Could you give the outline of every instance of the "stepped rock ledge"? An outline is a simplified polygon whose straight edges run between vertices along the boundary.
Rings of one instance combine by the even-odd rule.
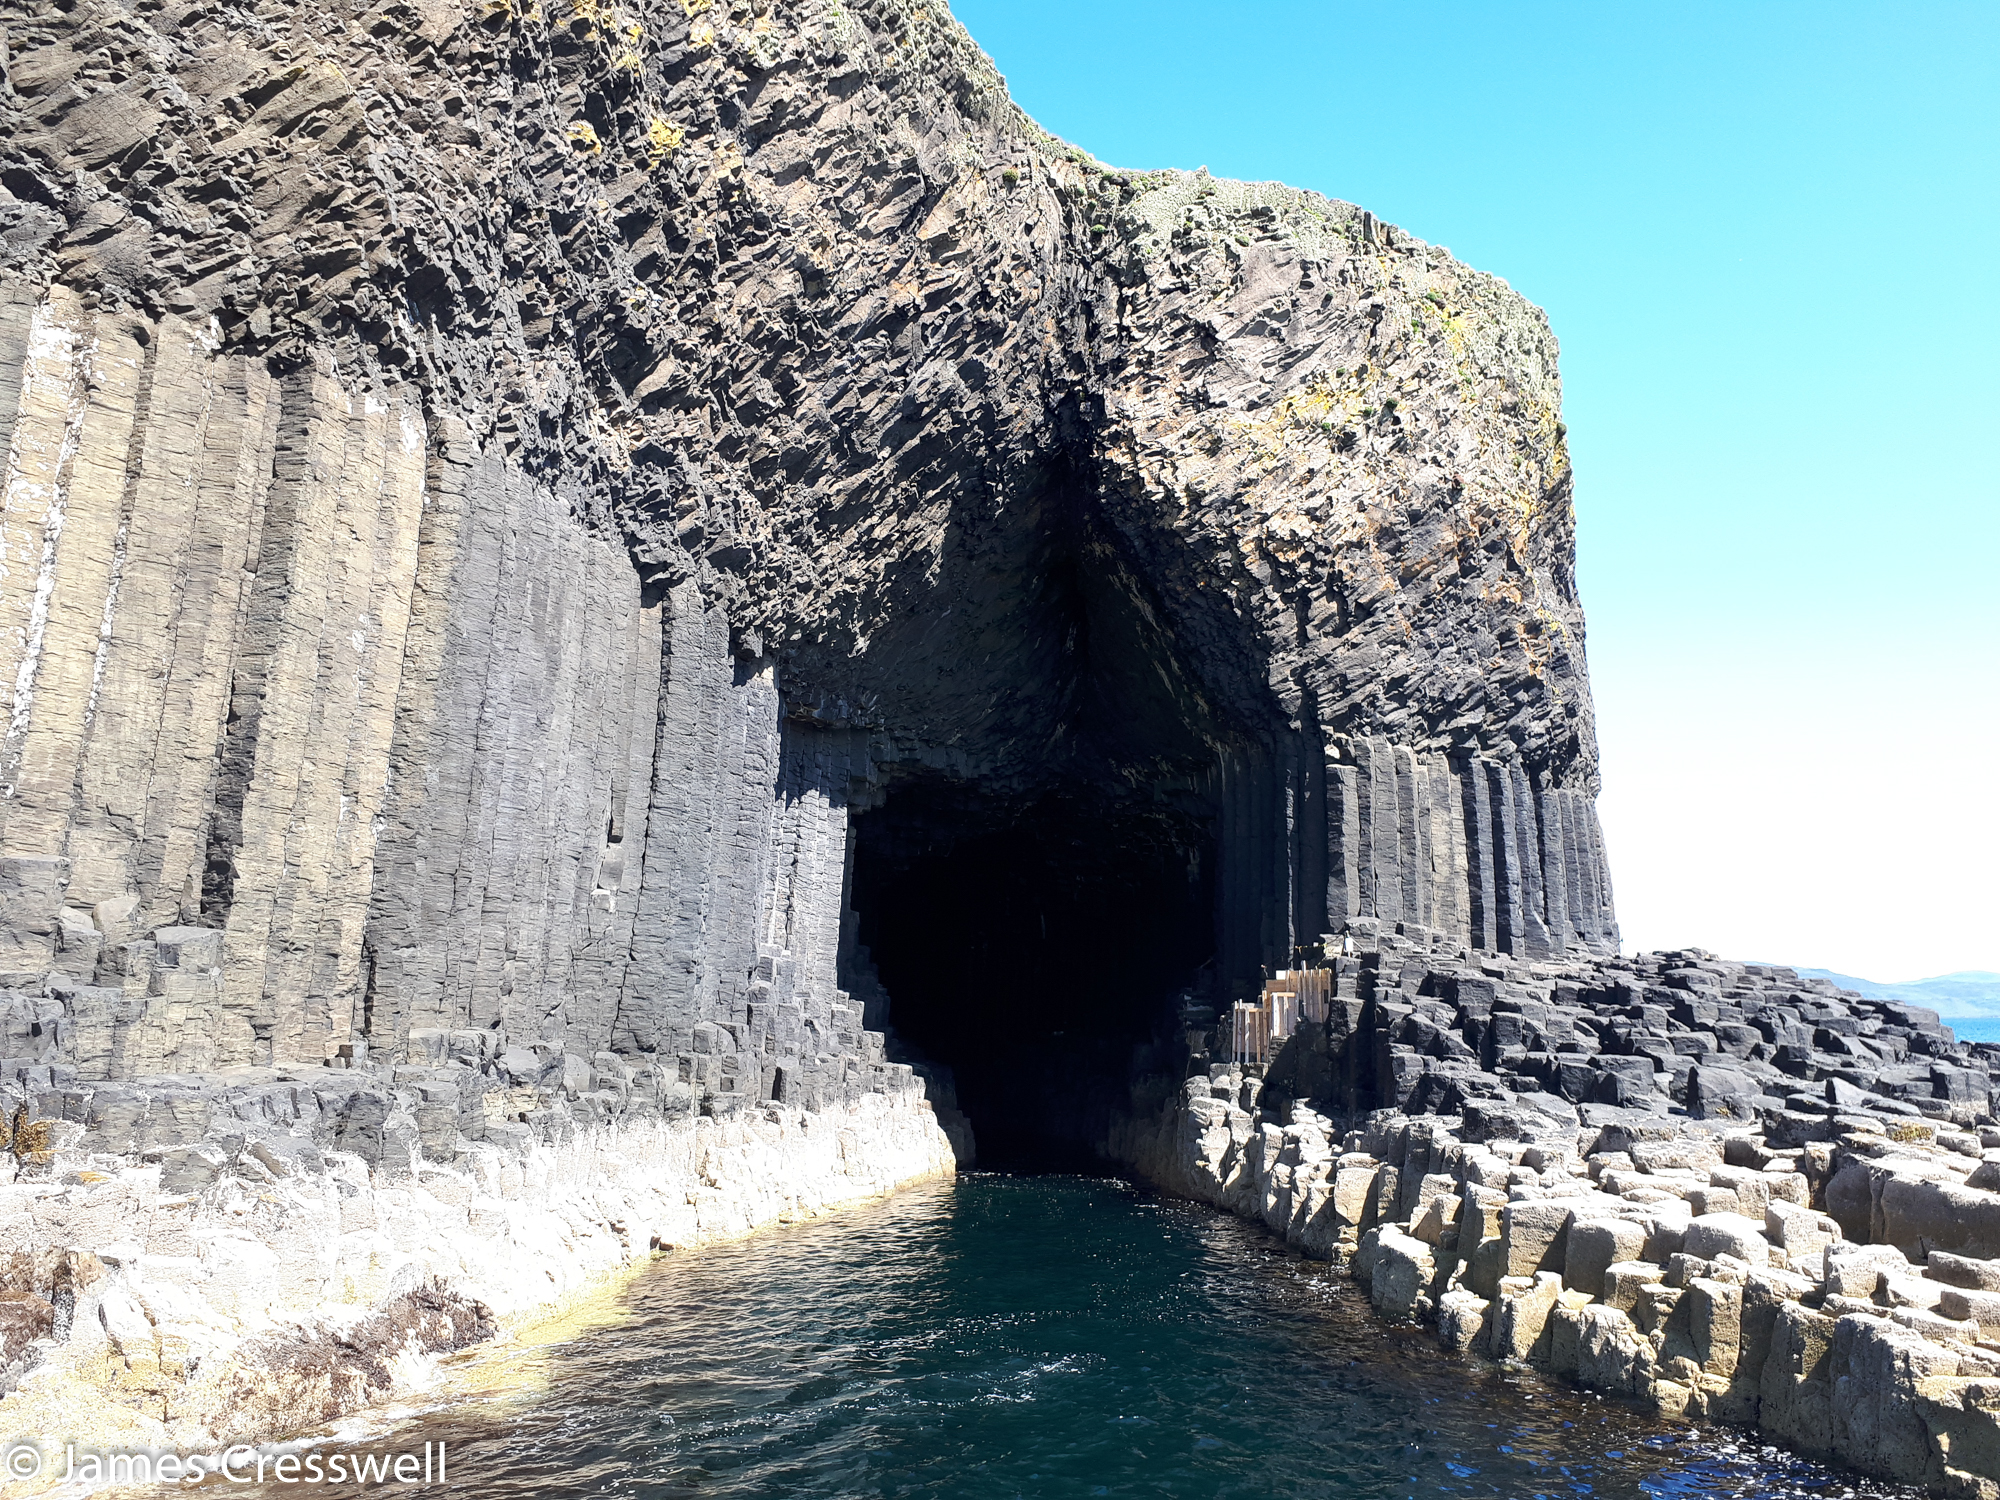
[[[1510,288],[1345,202],[1188,171],[1114,171],[1036,128],[944,7],[896,0],[215,0],[8,0],[0,21],[0,1433],[186,1451],[301,1434],[434,1379],[438,1363],[627,1264],[882,1193],[1024,1141],[1079,1147],[1350,1263],[1387,1314],[1432,1319],[1451,1348],[1518,1361],[1953,1495],[2000,1497],[2000,1052],[1960,1045],[1934,1015],[1697,952],[1621,958],[1603,838],[1554,337]],[[1335,972],[1330,1006],[1258,1063],[1233,1062],[1228,1007],[1320,943]]]

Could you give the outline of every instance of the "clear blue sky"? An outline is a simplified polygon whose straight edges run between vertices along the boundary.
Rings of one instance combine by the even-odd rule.
[[[1344,0],[1227,6],[1168,0],[959,0],[952,8],[1005,74],[1015,99],[1045,127],[1122,168],[1207,166],[1219,176],[1280,180],[1350,201],[1508,281],[1548,311],[1560,340],[1580,518],[1580,571],[1605,762],[1604,813],[1629,948],[1684,945],[1895,980],[1966,968],[2000,969],[2000,479],[2000,313],[2000,4],[1351,4]]]

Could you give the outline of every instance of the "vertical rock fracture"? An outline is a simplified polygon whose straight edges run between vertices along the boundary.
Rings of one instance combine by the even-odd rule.
[[[1038,129],[936,0],[565,0],[553,6],[79,0],[0,6],[0,1100],[10,1181],[0,1185],[0,1412],[114,1412],[162,1442],[279,1435],[384,1395],[404,1371],[656,1247],[694,1245],[950,1170],[986,1141],[996,1160],[1147,1159],[1174,1181],[1194,1169],[1160,1144],[1219,1087],[1239,1108],[1471,1112],[1584,1078],[1620,1108],[1692,1108],[1653,1087],[1683,1044],[1612,1024],[1586,1066],[1474,991],[1479,973],[1596,975],[1619,949],[1598,788],[1554,337],[1510,288],[1353,206],[1274,185],[1111,169]],[[1200,1026],[1327,934],[1411,943],[1463,985],[1449,1026],[1372,981],[1340,1044],[1274,1092],[1206,1065]],[[1582,1236],[1592,1298],[1654,1298],[1617,1213]],[[1744,1040],[1751,1017],[1698,1031],[1808,1078],[1812,1039]],[[1437,1196],[1374,1210],[1372,1246],[1422,1240]],[[1938,1042],[1954,1112],[1988,1108],[1983,1065]],[[1772,1085],[1704,1062],[1687,1088],[1704,1110]],[[1479,1347],[1532,1353],[1541,1323],[1519,1311]]]
[[[1347,923],[1323,1019],[1306,1020],[1248,1065],[1228,1056],[1228,1030],[1189,1036],[1193,1065],[1134,1092],[1137,1107],[1115,1128],[1114,1152],[1156,1183],[1263,1222],[1311,1255],[1343,1260],[1384,1314],[1432,1323],[1445,1346],[1469,1355],[1529,1362],[1590,1387],[1645,1401],[1673,1419],[1753,1426],[1801,1451],[1953,1496],[2000,1494],[2000,1139],[1991,1096],[2000,1047],[1962,1047],[1931,1010],[1863,998],[1776,966],[1722,962],[1703,951],[1530,961],[1478,951],[1418,924]]]

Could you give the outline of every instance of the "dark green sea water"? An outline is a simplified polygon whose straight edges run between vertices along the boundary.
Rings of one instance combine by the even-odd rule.
[[[1426,1334],[1381,1323],[1351,1283],[1242,1222],[1108,1180],[973,1177],[807,1226],[770,1231],[742,1244],[661,1259],[629,1289],[630,1318],[558,1348],[546,1390],[439,1412],[395,1432],[382,1446],[449,1445],[451,1484],[431,1492],[486,1497],[1085,1497],[1089,1496],[1282,1497],[1740,1497],[1892,1495],[1723,1432],[1692,1433],[1627,1408],[1443,1353]]]

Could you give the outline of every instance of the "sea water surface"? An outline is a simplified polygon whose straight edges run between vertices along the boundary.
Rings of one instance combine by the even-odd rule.
[[[623,1291],[614,1317],[571,1338],[504,1357],[533,1366],[533,1378],[495,1384],[359,1447],[415,1450],[427,1442],[447,1445],[449,1482],[428,1492],[509,1500],[551,1497],[1218,1497],[1716,1497],[1904,1495],[1798,1460],[1743,1436],[1666,1424],[1635,1409],[1440,1351],[1427,1332],[1383,1323],[1350,1280],[1289,1251],[1260,1228],[1113,1180],[973,1175],[802,1226],[772,1229],[741,1243],[661,1257]],[[298,1494],[277,1484],[237,1493]]]

